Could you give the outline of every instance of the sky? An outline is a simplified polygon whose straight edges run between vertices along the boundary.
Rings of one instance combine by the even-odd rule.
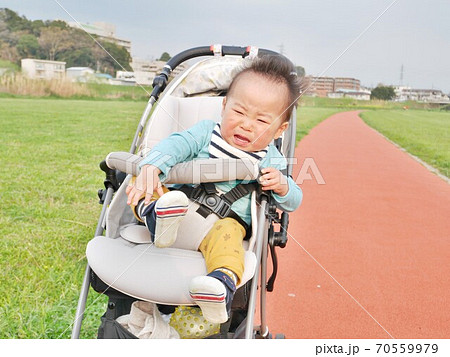
[[[174,55],[188,48],[216,44],[245,46],[251,45],[281,52],[297,65],[303,66],[309,75],[353,77],[359,79],[363,86],[373,87],[381,83],[387,85],[402,85],[425,89],[439,89],[450,94],[450,0],[240,0],[217,1],[213,0],[173,0],[169,1],[131,0],[0,0],[0,8],[6,7],[29,19],[77,21],[81,23],[107,22],[116,25],[116,36],[132,41],[132,55],[146,59],[157,59],[164,52]]]

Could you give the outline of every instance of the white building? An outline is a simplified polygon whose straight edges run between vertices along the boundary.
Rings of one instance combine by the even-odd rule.
[[[144,85],[152,85],[154,79],[162,70],[166,62],[157,60],[147,60],[135,57],[134,56],[130,65],[132,67],[135,79],[137,84]],[[180,73],[186,68],[185,64],[181,64],[175,68],[171,74],[171,77],[177,76]]]
[[[43,79],[59,79],[65,77],[65,66],[66,62],[54,61],[35,59],[28,59],[22,59],[21,62],[22,73],[30,78]]]
[[[92,69],[88,67],[71,67],[66,69],[66,77],[72,80],[72,81],[83,82],[87,82],[92,81],[95,77],[95,71]]]
[[[134,72],[140,71],[147,72],[152,72],[156,73],[161,71],[166,63],[167,62],[156,60],[147,60],[135,57],[133,57],[131,62],[130,65],[132,68]]]
[[[135,85],[136,83],[135,74],[134,72],[124,71],[117,71],[116,74],[116,78],[112,80],[109,81],[109,83],[119,85]]]
[[[363,89],[357,90],[343,89],[339,89],[334,92],[330,92],[327,96],[330,98],[351,98],[357,100],[370,100],[370,96],[371,92],[367,90]]]
[[[130,64],[131,68],[132,67],[135,78],[137,84],[144,85],[152,85],[153,80],[158,73],[164,68],[165,62],[163,61],[154,61],[146,60],[134,57],[133,58]]]
[[[398,86],[394,88],[396,96],[396,101],[402,102],[410,100],[410,101],[414,101],[430,103],[442,103],[440,104],[450,103],[450,98],[440,90],[434,89],[414,89],[410,87],[402,86]]]

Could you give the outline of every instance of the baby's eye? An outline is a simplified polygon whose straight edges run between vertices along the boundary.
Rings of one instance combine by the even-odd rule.
[[[269,124],[269,122],[267,120],[263,119],[257,119],[258,122],[265,124]]]
[[[239,110],[235,109],[234,108],[234,112],[239,115],[243,115],[243,112]]]

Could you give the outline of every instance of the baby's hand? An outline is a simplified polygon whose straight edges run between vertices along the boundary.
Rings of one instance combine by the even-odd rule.
[[[289,189],[288,182],[285,176],[278,170],[272,167],[268,167],[261,170],[263,174],[260,178],[260,182],[263,190],[271,190],[280,196],[284,196],[288,193]]]
[[[144,165],[141,169],[141,173],[137,176],[134,184],[129,184],[126,189],[126,193],[128,196],[127,204],[136,206],[141,198],[143,198],[145,193],[145,204],[151,203],[149,202],[155,190],[161,196],[164,194],[161,183],[158,176],[161,172],[160,169],[152,165]]]

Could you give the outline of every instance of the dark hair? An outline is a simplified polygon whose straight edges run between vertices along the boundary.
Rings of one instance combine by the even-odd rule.
[[[288,121],[291,115],[293,109],[297,104],[298,99],[300,95],[301,83],[294,66],[286,57],[279,55],[263,55],[265,56],[255,58],[236,73],[228,89],[228,96],[232,91],[234,86],[238,78],[245,73],[253,73],[264,76],[275,83],[283,83],[287,86],[289,94],[289,98],[287,98],[288,106],[283,114],[285,114],[284,121]]]

